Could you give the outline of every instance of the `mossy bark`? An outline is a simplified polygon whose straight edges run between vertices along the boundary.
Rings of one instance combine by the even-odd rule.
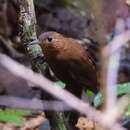
[[[45,73],[45,70],[47,65],[44,61],[44,56],[40,47],[38,44],[31,44],[37,39],[36,28],[36,20],[34,6],[33,0],[19,0],[20,6],[20,17],[19,15],[20,30],[19,34],[21,38],[23,45],[25,48],[27,55],[28,55],[30,60],[32,64],[32,67],[34,70],[43,74]],[[64,115],[63,112],[53,112],[52,114],[52,118],[54,121],[54,122],[51,127],[55,130],[67,130],[66,124],[64,119]]]

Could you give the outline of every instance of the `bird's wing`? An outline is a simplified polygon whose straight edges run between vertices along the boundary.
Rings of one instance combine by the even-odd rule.
[[[97,75],[96,70],[93,65],[92,62],[85,61],[85,59],[81,59],[79,60],[75,60],[67,62],[68,64],[68,70],[69,68],[68,72],[70,76],[71,75],[72,78],[78,83],[82,85],[84,85],[82,86],[90,89],[94,91],[94,90],[97,86]]]

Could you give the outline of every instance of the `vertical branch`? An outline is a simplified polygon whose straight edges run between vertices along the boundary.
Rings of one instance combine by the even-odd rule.
[[[117,97],[117,86],[116,88],[117,84],[117,80],[119,67],[121,54],[121,49],[123,48],[120,48],[116,51],[113,53],[112,50],[116,47],[112,44],[111,50],[109,50],[108,63],[107,73],[106,86],[106,111],[109,111],[115,107],[117,100],[116,101]],[[125,31],[125,24],[123,19],[119,18],[118,18],[116,22],[115,31],[115,35],[122,33]],[[123,43],[118,43],[121,44]]]
[[[108,111],[114,108],[115,108],[117,96],[116,97],[117,90],[117,86],[116,88],[117,82],[118,69],[119,67],[120,55],[121,49],[119,50],[110,56],[109,56],[108,60],[107,71],[106,88],[106,110]]]
[[[23,42],[26,43],[30,41],[34,38],[36,38],[36,20],[35,13],[34,9],[33,0],[21,0],[19,1],[20,5],[20,21],[19,19],[21,26],[20,35],[22,39]]]
[[[106,110],[110,110],[115,107],[116,101],[116,86],[118,71],[119,66],[120,56],[121,49],[120,49],[116,52],[113,53],[115,54],[109,53],[111,54],[106,56],[106,54],[102,53],[103,49],[103,48],[107,42],[106,40],[107,32],[108,34],[108,29],[106,25],[109,24],[106,18],[107,14],[109,16],[112,11],[111,12],[109,7],[107,8],[105,13],[105,15],[103,11],[105,10],[104,8],[107,2],[105,0],[101,0],[95,1],[96,0],[92,0],[89,2],[95,19],[96,29],[95,33],[96,39],[99,43],[101,52],[101,57],[100,64],[101,62],[100,85],[101,91],[103,92],[105,99]],[[119,26],[115,29],[122,31],[122,30],[118,29],[120,28],[120,26],[122,27],[123,25],[120,25],[117,20],[117,25]],[[111,48],[112,50],[115,48]],[[114,15],[112,14],[111,14],[112,16]],[[117,32],[120,33],[122,32]],[[109,27],[111,27],[110,25]],[[111,51],[110,49],[109,51]]]
[[[31,59],[32,66],[35,70],[44,74],[46,67],[46,63],[44,63],[44,57],[42,51],[40,47],[37,43],[36,27],[36,20],[34,6],[33,0],[19,0],[20,4],[20,21],[19,19],[21,26],[21,31],[19,35],[20,35],[24,46],[26,51],[29,56],[29,59]],[[66,130],[66,125],[63,119],[64,115],[61,111],[61,113],[54,112],[53,114],[52,112],[52,117],[54,118],[55,124],[50,124],[54,126],[51,127],[58,130]],[[62,124],[59,124],[59,119],[61,123],[62,121]]]
[[[102,52],[102,48],[104,47],[107,42],[106,41],[106,32],[104,23],[103,6],[103,2],[105,1],[101,0],[97,0],[99,1],[93,0],[89,1],[88,0],[88,4],[89,4],[92,11],[92,14],[94,18],[94,21],[96,25],[96,29],[94,31],[94,36],[98,43],[99,43],[100,47],[100,52]],[[103,79],[106,79],[106,72],[105,74],[106,70],[107,62],[104,61],[108,61],[102,57],[102,54],[100,54],[101,58],[100,63],[101,61],[101,67],[100,82],[100,87],[101,91],[105,91],[105,84],[106,84]]]
[[[102,55],[102,50],[106,44],[107,43],[106,38],[106,32],[104,23],[104,19],[103,15],[104,17],[103,10],[103,4],[104,0],[100,0],[96,1],[97,0],[92,0],[88,2],[92,11],[92,13],[94,16],[94,20],[96,25],[96,29],[94,30],[95,32],[94,31],[94,36],[98,43],[99,43],[100,49],[100,66],[101,64],[100,68],[101,66],[100,73],[100,80],[99,78],[100,82],[99,80],[100,84],[100,89],[103,94],[103,95],[105,98],[106,100],[106,90],[107,92],[106,88],[107,70],[108,60],[107,58],[109,57],[104,57],[103,53]]]
[[[40,47],[37,43],[38,41],[37,42],[36,25],[36,20],[34,7],[33,0],[19,0],[20,4],[20,14],[19,18],[20,28],[19,36],[20,35],[23,46],[24,46],[28,56],[31,61],[32,65],[32,67],[36,69],[36,71],[40,72],[44,74],[45,68],[43,55],[42,51]]]
[[[96,29],[94,31],[94,35],[99,44],[100,44],[101,48],[103,47],[101,46],[104,46],[106,42],[105,33],[104,21],[103,12],[103,0],[97,0],[99,1],[93,0],[89,1],[88,0],[88,4],[89,4],[92,11],[93,17],[94,15],[94,20],[96,25]]]

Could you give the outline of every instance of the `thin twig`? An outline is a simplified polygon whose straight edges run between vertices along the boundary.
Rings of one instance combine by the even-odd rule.
[[[108,61],[109,57],[110,57],[121,49],[121,47],[125,45],[130,39],[130,31],[128,30],[129,31],[125,31],[117,36],[113,38],[113,39],[107,46],[102,49],[103,64],[102,68],[103,67],[102,75],[101,79],[102,77],[102,86],[100,87],[105,88],[106,84],[106,80],[107,78],[106,74],[108,67],[107,69],[108,64]],[[114,60],[115,62],[113,63],[116,63],[116,67],[113,66],[115,65],[111,65],[115,68],[112,69],[116,68],[118,66],[116,62],[117,58],[116,60],[116,56],[115,55],[115,60]],[[111,74],[112,76],[110,76],[113,81],[113,79],[113,74]],[[110,98],[113,100],[113,98],[109,97]],[[118,56],[118,60],[119,62],[119,58]],[[109,82],[108,80],[107,82]],[[112,91],[114,91],[113,89]]]
[[[130,41],[130,31],[128,31],[130,30],[126,31],[120,34],[113,39],[112,42],[111,42],[105,47],[104,48],[102,51],[102,55],[106,56],[106,57],[113,54],[113,53],[117,51],[123,46],[126,44],[127,44],[128,41]]]
[[[106,127],[113,130],[119,129],[117,130],[126,130],[119,125],[120,124],[114,123],[115,124],[111,123],[105,122],[104,121],[105,116],[98,111],[97,111],[93,108],[87,103],[84,102],[77,98],[73,95],[65,90],[59,87],[59,86],[48,80],[46,78],[39,74],[33,72],[33,71],[18,63],[13,60],[5,55],[0,54],[0,63],[5,67],[11,72],[16,75],[21,77],[22,78],[27,80],[39,86],[46,91],[55,96],[66,103],[68,105],[74,109],[84,114],[89,118],[96,121]]]
[[[5,106],[11,108],[29,109],[34,110],[47,110],[62,111],[67,111],[73,109],[67,106],[69,105],[67,105],[61,101],[54,101],[40,100],[35,98],[33,99],[29,99],[17,97],[11,96],[0,96],[0,104],[1,106]]]
[[[106,74],[107,76],[105,80],[106,80],[106,112],[108,112],[112,110],[114,108],[115,108],[117,100],[117,93],[116,95],[117,89],[117,81],[118,73],[120,62],[121,52],[122,48],[119,48],[117,51],[109,55],[108,58],[104,57],[104,59],[106,58],[108,62],[107,67],[107,72]],[[118,35],[124,32],[125,30],[125,24],[123,19],[119,18],[118,18],[116,22],[115,31],[116,32],[115,35],[117,34]],[[112,45],[112,49],[111,47],[112,51],[114,49],[114,45]],[[113,43],[112,41],[111,44],[114,44]],[[118,44],[120,43],[115,43]]]

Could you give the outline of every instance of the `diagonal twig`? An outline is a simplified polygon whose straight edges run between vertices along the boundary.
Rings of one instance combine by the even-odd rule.
[[[93,108],[87,103],[84,102],[72,95],[72,94],[61,88],[59,86],[48,80],[46,78],[39,74],[33,72],[33,71],[18,63],[13,60],[5,55],[0,54],[0,63],[10,71],[14,74],[21,77],[22,78],[27,80],[37,85],[46,91],[55,96],[66,103],[68,105],[74,109],[84,114],[89,118],[96,121],[106,127],[110,129],[112,129],[125,130],[119,124],[115,123],[110,123],[104,122],[104,120],[105,116],[98,111],[97,111]]]

